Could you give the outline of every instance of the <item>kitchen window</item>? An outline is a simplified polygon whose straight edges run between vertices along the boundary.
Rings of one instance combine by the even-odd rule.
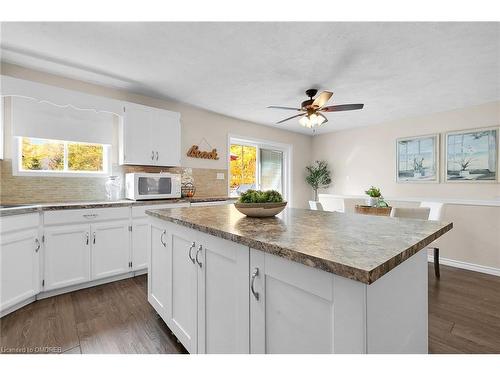
[[[55,176],[105,176],[110,174],[110,160],[109,145],[87,143],[56,140],[27,137],[16,137],[16,150],[17,158],[14,170],[14,175]]]
[[[236,197],[249,189],[266,190],[275,190],[281,193],[286,199],[290,199],[288,189],[289,185],[290,171],[289,165],[291,154],[291,146],[289,145],[257,140],[238,138],[240,137],[229,137],[229,196]]]

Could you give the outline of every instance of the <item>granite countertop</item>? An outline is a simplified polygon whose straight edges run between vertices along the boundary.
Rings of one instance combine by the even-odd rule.
[[[0,216],[9,216],[44,211],[58,210],[75,209],[105,208],[110,207],[122,207],[139,206],[176,203],[190,203],[207,202],[233,200],[234,198],[218,196],[220,197],[201,197],[185,198],[178,198],[158,200],[145,200],[135,201],[126,199],[114,201],[81,201],[61,202],[32,204],[14,204],[14,207],[0,208]]]
[[[259,250],[367,284],[372,283],[454,227],[452,223],[330,212],[288,208],[276,217],[270,218],[249,218],[238,212],[233,205],[220,206],[164,209],[146,211],[149,215],[188,227]]]

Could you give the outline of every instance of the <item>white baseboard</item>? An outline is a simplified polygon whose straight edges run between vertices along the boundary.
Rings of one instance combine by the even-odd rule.
[[[492,267],[475,264],[446,258],[439,257],[439,263],[443,265],[469,270],[473,271],[492,275],[496,276],[500,276],[500,269]],[[433,263],[433,255],[429,254],[428,259],[429,262]]]

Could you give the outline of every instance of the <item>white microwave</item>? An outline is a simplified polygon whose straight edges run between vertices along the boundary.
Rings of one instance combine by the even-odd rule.
[[[179,174],[161,173],[126,173],[126,198],[134,200],[162,199],[175,198],[181,198],[181,177]]]

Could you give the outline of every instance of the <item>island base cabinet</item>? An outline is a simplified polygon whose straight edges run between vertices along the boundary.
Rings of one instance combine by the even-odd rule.
[[[169,264],[170,259],[165,240],[166,230],[164,226],[155,223],[150,226],[149,234],[147,242],[150,250],[148,258],[149,263],[148,268],[148,301],[165,322],[168,322],[170,317],[167,313],[169,304],[168,301],[168,292],[171,288],[171,279],[167,271],[171,268]]]
[[[202,246],[197,255],[196,263],[198,267],[198,353],[223,354],[235,353],[244,354],[249,354],[249,283],[248,275],[249,261],[249,247],[208,235],[199,234],[198,241]]]
[[[259,251],[250,249],[250,348],[252,353],[409,353],[421,354],[428,352],[427,345],[427,257],[424,249],[370,285],[358,282]]]

